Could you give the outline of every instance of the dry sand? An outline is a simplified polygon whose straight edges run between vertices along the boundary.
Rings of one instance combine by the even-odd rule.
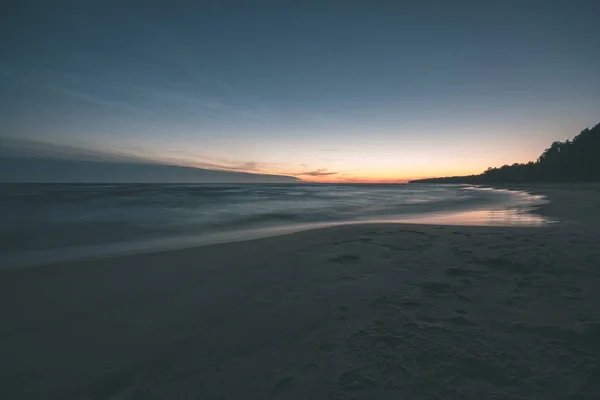
[[[539,211],[566,221],[546,228],[502,228],[405,225],[355,225],[313,230],[278,237],[198,248],[4,272],[0,273],[0,399],[486,399],[600,399],[600,227],[600,192],[597,186],[583,185],[568,187],[533,187],[534,192],[548,194],[553,201]]]

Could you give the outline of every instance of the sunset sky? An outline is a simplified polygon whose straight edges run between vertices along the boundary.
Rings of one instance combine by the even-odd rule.
[[[563,140],[600,121],[600,1],[270,1],[145,1],[141,7],[114,1],[15,2],[2,17],[0,73],[0,135],[138,156],[155,161],[198,167],[295,176],[308,181],[389,182],[425,177],[478,173],[490,166],[533,160],[554,140]]]

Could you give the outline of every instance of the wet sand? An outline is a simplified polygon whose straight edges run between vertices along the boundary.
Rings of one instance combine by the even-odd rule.
[[[597,185],[529,186],[533,192],[547,195],[551,201],[537,211],[563,222],[540,228],[469,227],[401,224],[351,225],[312,230],[277,237],[204,247],[0,272],[0,399],[484,399],[589,399],[600,398],[600,269],[600,190]]]

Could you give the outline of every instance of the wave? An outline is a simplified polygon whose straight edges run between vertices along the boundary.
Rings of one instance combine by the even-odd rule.
[[[380,220],[416,220],[428,218],[433,214],[485,210],[490,211],[524,209],[544,201],[542,197],[520,192],[459,185],[334,185],[312,184],[180,185],[153,184],[119,185],[9,184],[0,186],[0,256],[31,252],[77,249],[93,246],[114,246],[156,241],[180,240],[184,238],[205,238],[211,235],[231,235],[237,232],[263,231],[267,229],[293,229],[304,226]],[[524,225],[523,218],[500,219],[497,212],[487,221],[478,221],[477,224]],[[464,223],[473,224],[472,218]]]

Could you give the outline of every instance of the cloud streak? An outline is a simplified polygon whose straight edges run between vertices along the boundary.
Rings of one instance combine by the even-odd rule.
[[[306,176],[317,177],[324,176],[328,176],[340,174],[337,172],[329,171],[326,169],[319,169],[311,171],[303,172],[296,175]]]
[[[0,136],[0,182],[170,182],[193,183],[197,182],[266,183],[292,183],[300,181],[297,177],[258,171],[248,172],[253,168],[257,168],[257,162],[247,162],[240,165],[238,170],[210,164],[193,166],[157,161],[119,154],[108,153],[71,146],[40,142]]]

